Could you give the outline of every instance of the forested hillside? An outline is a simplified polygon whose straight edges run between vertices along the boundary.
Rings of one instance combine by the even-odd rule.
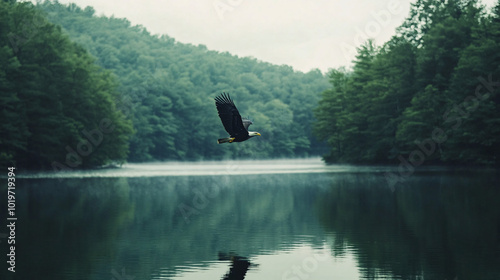
[[[301,73],[285,65],[279,66],[257,60],[209,50],[203,45],[184,44],[166,35],[152,35],[143,26],[132,26],[128,20],[96,15],[93,8],[47,1],[36,4],[2,1],[0,5],[0,101],[2,108],[2,132],[0,161],[29,167],[62,169],[99,166],[110,162],[201,159],[290,157],[314,155],[322,152],[322,146],[313,136],[312,127],[320,140],[325,140],[330,149],[325,158],[327,162],[372,163],[408,163],[415,166],[425,162],[440,163],[499,164],[500,146],[500,114],[498,89],[500,82],[500,3],[490,12],[473,0],[417,0],[412,6],[410,14],[390,41],[378,47],[372,40],[360,46],[352,69],[338,68],[329,73],[330,82],[319,70]],[[216,113],[213,97],[223,92],[230,93],[241,113],[255,122],[251,129],[263,135],[243,143],[216,145],[216,139],[227,136]]]
[[[323,92],[319,107],[315,111],[318,120],[315,124],[316,134],[330,145],[330,152],[325,158],[328,162],[389,163],[417,166],[424,163],[500,164],[500,99],[499,95],[500,77],[500,1],[490,14],[474,0],[439,1],[435,0],[417,0],[412,6],[410,14],[392,39],[379,48],[371,40],[360,46],[352,72],[342,68],[330,71],[331,88]]]
[[[131,26],[129,20],[97,16],[91,7],[81,8],[73,4],[68,6],[47,1],[37,5],[46,15],[49,20],[62,26],[73,40],[87,49],[97,60],[97,64],[113,72],[119,83],[118,89],[125,97],[119,108],[132,119],[135,132],[130,141],[129,161],[213,159],[245,157],[288,157],[318,154],[317,145],[312,135],[311,128],[314,117],[312,112],[321,97],[320,93],[328,88],[328,79],[318,70],[307,73],[297,72],[287,65],[278,66],[247,57],[241,57],[209,50],[203,45],[196,46],[178,42],[166,35],[151,35],[143,26]],[[227,136],[218,117],[213,98],[223,92],[229,93],[243,116],[249,116],[254,123],[249,129],[261,132],[262,136],[243,143],[216,145],[216,139]]]
[[[131,122],[116,107],[115,102],[121,100],[121,96],[117,90],[116,81],[111,73],[96,65],[93,58],[80,46],[72,42],[59,27],[49,22],[29,3],[16,3],[12,1],[0,1],[0,132],[0,166],[19,164],[26,168],[52,168],[56,170],[97,166],[112,162],[124,162],[127,157],[129,137],[132,132]]]

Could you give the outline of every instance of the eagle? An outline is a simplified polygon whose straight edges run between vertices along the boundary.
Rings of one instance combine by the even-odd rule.
[[[218,139],[217,142],[219,144],[229,142],[229,143],[236,142],[241,142],[249,139],[254,136],[261,136],[259,132],[248,131],[248,127],[253,123],[248,119],[242,118],[239,112],[234,103],[228,94],[223,93],[219,96],[215,97],[215,103],[219,116],[226,131],[229,133],[230,137]]]

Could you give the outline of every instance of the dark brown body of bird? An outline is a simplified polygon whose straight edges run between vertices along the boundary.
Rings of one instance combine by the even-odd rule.
[[[219,116],[225,129],[229,133],[230,137],[218,139],[217,142],[219,144],[224,143],[241,142],[247,140],[252,137],[257,136],[261,136],[259,132],[248,131],[248,127],[253,123],[248,119],[242,118],[239,112],[234,103],[228,94],[223,93],[219,96],[215,97],[215,102],[218,113]]]

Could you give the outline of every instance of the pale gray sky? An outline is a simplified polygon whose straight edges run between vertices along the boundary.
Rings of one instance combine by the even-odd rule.
[[[182,43],[203,44],[212,50],[226,51],[239,56],[251,56],[260,60],[280,65],[284,64],[291,65],[295,70],[306,71],[317,68],[324,72],[331,68],[349,65],[354,56],[356,47],[368,38],[374,38],[379,46],[395,35],[395,28],[400,25],[408,14],[411,0],[322,0],[199,0],[195,1],[177,0],[59,0],[60,3],[75,3],[81,7],[92,6],[96,10],[96,14],[126,18],[134,25],[141,24],[154,34],[166,34]],[[497,0],[481,0],[491,7]]]

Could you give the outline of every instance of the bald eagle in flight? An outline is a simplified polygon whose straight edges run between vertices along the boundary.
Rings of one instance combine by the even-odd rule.
[[[253,123],[248,119],[242,118],[238,110],[228,94],[223,93],[219,96],[215,97],[215,102],[218,114],[226,131],[229,133],[230,137],[218,139],[217,142],[219,144],[229,142],[229,143],[236,142],[241,142],[249,139],[254,136],[261,136],[261,134],[257,132],[248,131],[248,127]]]

